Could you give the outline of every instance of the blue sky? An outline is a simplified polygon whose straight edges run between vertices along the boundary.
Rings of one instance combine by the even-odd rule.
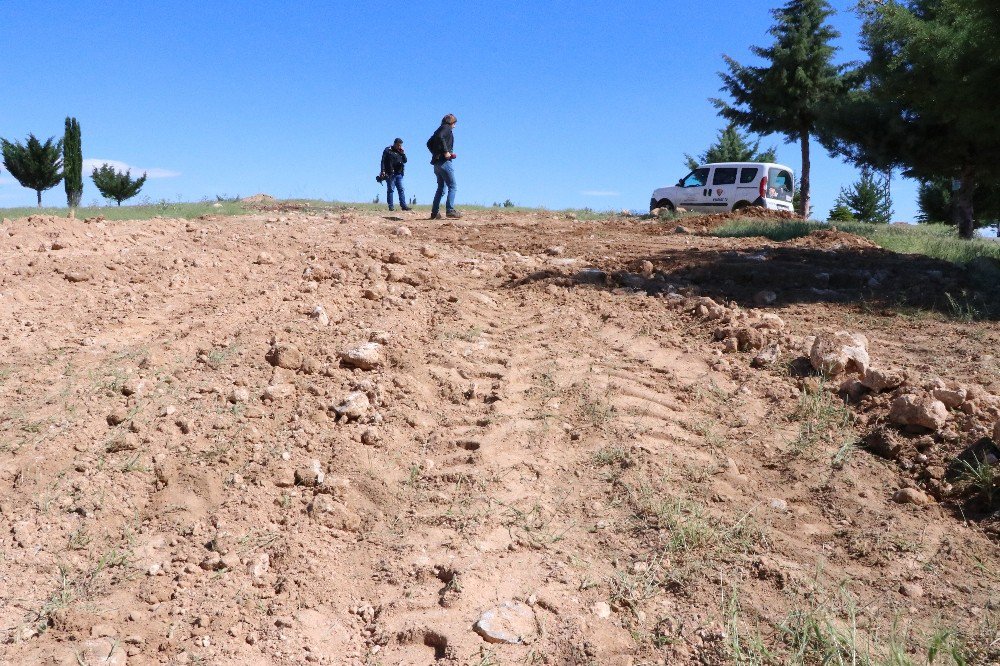
[[[646,209],[653,188],[673,183],[684,174],[683,153],[702,153],[724,125],[707,98],[719,95],[722,53],[750,63],[749,46],[770,44],[771,2],[556,1],[516,2],[467,0],[461,3],[399,2],[264,2],[252,0],[152,3],[82,0],[7,0],[0,4],[0,26],[19,47],[6,49],[0,64],[5,93],[0,100],[0,137],[61,136],[66,115],[75,116],[81,124],[85,159],[117,162],[151,174],[140,198],[190,200],[266,192],[276,196],[367,201],[382,191],[374,181],[382,148],[399,135],[409,150],[406,192],[429,204],[435,183],[424,143],[446,112],[458,115],[455,146],[459,204],[509,200],[528,206]],[[813,161],[814,211],[824,217],[840,189],[857,178],[855,169],[829,158],[817,144]],[[835,0],[843,60],[857,59],[857,19],[849,12],[854,0]],[[0,207],[34,204],[34,193],[19,186],[5,171],[0,174]],[[915,184],[900,179],[893,185],[896,219],[914,219]],[[764,144],[777,146],[779,160],[799,171],[799,148],[771,136]],[[44,204],[65,205],[61,186],[42,195]],[[87,179],[83,202],[99,202],[99,194]]]

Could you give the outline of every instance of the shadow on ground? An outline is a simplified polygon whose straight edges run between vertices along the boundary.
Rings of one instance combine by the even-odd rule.
[[[864,247],[829,249],[805,247],[758,246],[740,249],[698,248],[675,249],[655,254],[640,254],[625,260],[595,262],[592,267],[576,271],[570,278],[572,283],[641,290],[653,295],[673,290],[695,287],[700,294],[723,300],[733,300],[743,306],[753,306],[760,292],[774,292],[776,306],[800,303],[821,303],[863,304],[870,307],[895,309],[903,307],[933,310],[954,316],[996,319],[1000,313],[1000,308],[991,294],[976,293],[967,270],[955,264],[918,255],[902,255],[878,248]],[[537,272],[509,282],[510,286],[567,276],[565,272],[550,270]]]

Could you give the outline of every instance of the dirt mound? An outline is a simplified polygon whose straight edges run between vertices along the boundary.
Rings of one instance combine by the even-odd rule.
[[[769,210],[762,207],[754,206],[739,210],[719,214],[697,215],[684,215],[676,220],[676,224],[698,233],[710,232],[732,222],[750,219],[755,220],[781,222],[793,220],[802,220],[799,216],[790,212]],[[671,232],[674,227],[670,227]]]
[[[272,203],[275,201],[275,197],[264,193],[259,193],[254,195],[246,197],[240,200],[242,203],[253,204]]]
[[[861,236],[839,231],[835,228],[827,230],[816,230],[805,236],[790,240],[785,243],[789,246],[794,247],[824,249],[832,250],[878,248],[874,242]]]
[[[933,638],[963,651],[966,663],[997,663],[995,576],[1000,560],[982,511],[951,492],[948,465],[969,445],[992,456],[991,423],[1000,414],[999,328],[895,311],[904,288],[961,294],[963,274],[937,262],[872,250],[831,229],[808,245],[655,233],[656,224],[472,211],[446,222],[360,211],[315,211],[291,202],[259,202],[284,214],[149,222],[15,221],[0,228],[0,580],[1,663],[421,664],[440,663],[667,664],[786,663],[807,644],[811,654],[842,644],[844,617],[862,654],[884,656],[903,644],[922,652]],[[862,333],[875,369],[846,388],[851,405],[815,372],[810,337],[845,330]]]

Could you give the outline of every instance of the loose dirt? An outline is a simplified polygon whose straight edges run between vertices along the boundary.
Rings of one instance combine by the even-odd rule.
[[[260,212],[245,217],[112,222],[34,217],[0,224],[0,664],[724,664],[755,653],[758,638],[777,655],[769,663],[817,663],[834,636],[849,644],[926,662],[929,644],[961,645],[970,663],[996,663],[999,556],[987,510],[951,488],[944,470],[965,447],[991,435],[996,415],[998,325],[947,319],[931,312],[967,287],[956,267],[924,258],[894,255],[850,234],[823,232],[787,243],[673,233],[676,225],[626,216],[585,223],[557,215],[472,212],[456,221],[271,204],[260,198]],[[889,394],[870,394],[846,406],[836,388],[802,366],[811,335],[841,330],[864,333],[873,364],[905,370],[914,386],[941,378],[973,391],[941,432],[904,431],[887,423]],[[699,296],[763,322],[782,349],[781,362],[761,369],[694,305]]]

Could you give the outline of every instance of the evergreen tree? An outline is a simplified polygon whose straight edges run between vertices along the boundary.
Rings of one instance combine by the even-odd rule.
[[[686,164],[690,170],[695,170],[700,164],[723,162],[774,162],[776,158],[775,151],[773,147],[763,152],[759,152],[760,141],[750,142],[749,136],[742,133],[738,130],[735,124],[731,123],[728,127],[720,131],[716,142],[696,159],[689,154],[685,154]]]
[[[37,204],[40,209],[42,192],[55,186],[62,180],[62,174],[60,170],[62,166],[62,141],[53,143],[55,137],[49,138],[44,144],[30,133],[25,145],[17,141],[11,142],[5,139],[0,139],[0,150],[3,156],[3,164],[11,175],[24,187],[35,190],[37,194]]]
[[[724,56],[729,72],[720,74],[723,81],[723,90],[733,98],[733,105],[718,99],[713,100],[721,115],[739,126],[759,134],[781,133],[788,142],[799,142],[802,157],[799,213],[805,215],[810,209],[810,142],[823,109],[844,90],[843,67],[832,63],[837,48],[831,44],[840,34],[826,22],[834,12],[826,0],[790,0],[783,7],[772,11],[776,22],[769,32],[775,39],[774,44],[767,48],[754,46],[750,51],[767,62],[763,67],[744,66],[732,58]]]
[[[876,177],[870,169],[863,169],[859,180],[849,188],[842,188],[836,202],[836,206],[843,206],[849,210],[853,219],[866,223],[889,224],[893,214],[888,177]]]
[[[962,238],[974,236],[976,187],[979,183],[1000,180],[1000,128],[995,121],[1000,75],[1000,49],[993,33],[1000,25],[994,3],[977,0],[912,0],[908,2],[866,0],[863,5],[862,46],[870,59],[855,71],[856,87],[830,108],[824,120],[824,145],[858,164],[881,170],[901,166],[905,175],[927,181],[943,176],[958,182],[951,211]]]
[[[96,187],[105,198],[115,200],[120,207],[122,202],[135,196],[141,189],[147,178],[145,173],[140,177],[134,180],[130,177],[130,170],[120,173],[108,164],[104,164],[99,169],[95,168],[92,173],[92,179]]]
[[[83,193],[83,173],[81,136],[79,123],[76,119],[67,117],[65,123],[65,132],[63,142],[63,162],[64,184],[67,197],[67,204],[73,210],[78,207]]]
[[[945,177],[939,177],[921,181],[918,191],[918,210],[917,221],[921,223],[936,223],[953,224],[952,204],[953,200],[952,179]],[[978,183],[973,199],[975,215],[974,222],[976,228],[995,225],[1000,218],[1000,184],[992,181]]]
[[[856,220],[851,209],[838,197],[833,208],[830,211],[828,215],[828,221],[833,222],[851,222]]]

